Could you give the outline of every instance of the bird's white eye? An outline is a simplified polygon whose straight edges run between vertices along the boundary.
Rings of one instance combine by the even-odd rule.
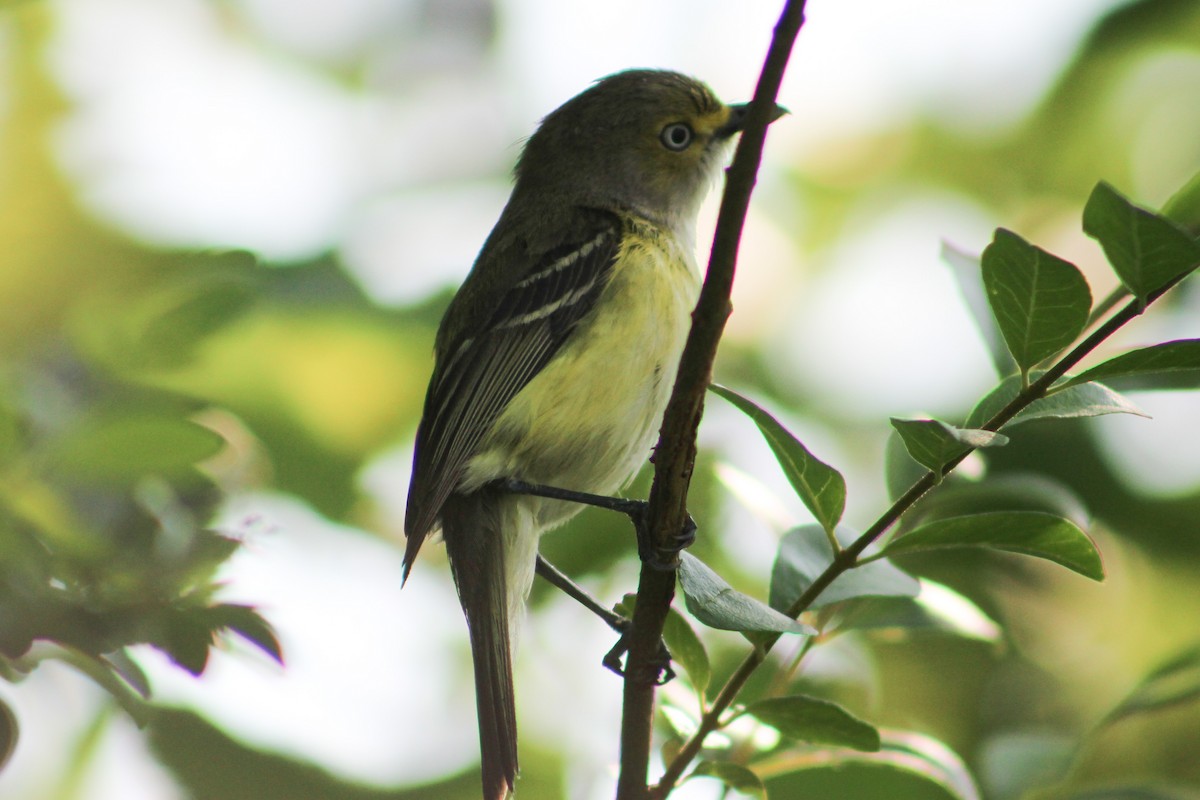
[[[673,151],[681,151],[687,148],[694,138],[694,133],[691,127],[685,123],[672,123],[663,128],[660,134],[660,140],[665,147]]]

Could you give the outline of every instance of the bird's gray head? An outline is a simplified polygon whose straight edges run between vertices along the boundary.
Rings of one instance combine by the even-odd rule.
[[[629,70],[602,79],[549,114],[527,142],[516,169],[516,193],[539,194],[546,203],[590,203],[606,207],[624,207],[671,226],[692,219],[724,161],[727,144],[742,125],[746,107],[724,105],[705,84],[673,71]]]

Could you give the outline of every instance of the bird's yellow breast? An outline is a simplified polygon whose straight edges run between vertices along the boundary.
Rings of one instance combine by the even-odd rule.
[[[507,406],[483,440],[478,454],[469,461],[463,483],[465,489],[506,477],[581,491],[609,495],[627,482],[648,457],[671,391],[701,282],[687,242],[660,228],[641,221],[626,220],[626,230],[608,283],[595,306],[548,365]],[[568,518],[579,506],[545,500],[536,512],[541,525],[550,525]]]

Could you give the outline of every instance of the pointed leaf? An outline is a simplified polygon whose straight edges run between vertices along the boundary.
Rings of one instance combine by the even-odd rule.
[[[922,734],[884,729],[880,731],[882,748],[877,752],[839,751],[833,759],[827,750],[810,748],[794,750],[786,754],[789,771],[828,775],[828,782],[822,782],[820,786],[861,790],[853,793],[843,792],[844,796],[880,797],[879,791],[860,791],[869,785],[871,789],[891,785],[890,777],[915,777],[932,784],[952,800],[981,800],[981,795],[969,771],[961,759],[943,743]],[[934,796],[923,785],[921,797]],[[871,776],[870,783],[860,782],[865,776]]]
[[[746,708],[745,712],[776,729],[785,736],[807,742],[847,747],[857,750],[870,752],[880,750],[880,735],[875,727],[855,716],[841,706],[830,701],[803,695],[795,695],[768,699],[756,702]]]
[[[284,663],[281,646],[273,628],[253,607],[235,604],[222,604],[207,610],[206,618],[214,630],[226,629],[236,633],[260,649],[278,663]]]
[[[983,253],[981,264],[984,283],[993,312],[1010,351],[1024,374],[1039,362],[1071,344],[1084,328],[1091,306],[1091,295],[1085,279],[1074,265],[1030,244],[1009,230],[998,229],[992,242]]]
[[[891,423],[899,435],[912,458],[931,472],[941,475],[945,465],[972,449],[991,446],[1001,446],[1008,443],[1008,437],[994,432],[977,429],[956,428],[938,420],[930,419],[911,420],[892,418]]]
[[[1134,689],[1106,718],[1106,722],[1111,722],[1145,712],[1191,702],[1200,697],[1200,647],[1192,647],[1166,661],[1147,675]]]
[[[846,607],[843,618],[838,621],[838,630],[855,629],[887,630],[901,632],[942,634],[994,643],[1001,641],[1003,635],[1000,625],[969,599],[948,587],[927,579],[921,579],[921,592],[916,598],[900,597],[865,598],[854,601]]]
[[[1077,753],[1078,741],[1073,737],[1045,730],[1018,730],[994,735],[984,741],[980,755],[980,778],[990,797],[1005,798],[1019,798],[1034,794],[1037,788],[1055,785],[1064,779]]]
[[[832,562],[833,554],[828,538],[818,525],[797,526],[782,538],[772,571],[770,590],[770,606],[781,611],[788,609]],[[920,588],[918,581],[885,559],[870,562],[846,571],[825,588],[809,608],[816,609],[849,599],[872,596],[915,596]],[[835,532],[839,542],[847,546],[857,538],[858,532],[840,525]]]
[[[19,736],[19,727],[16,716],[7,704],[0,700],[0,770],[3,770],[15,749]]]
[[[922,526],[890,542],[882,551],[890,556],[933,549],[960,547],[985,547],[1047,559],[1094,580],[1103,580],[1104,573],[1100,555],[1091,539],[1070,521],[1053,515],[1036,512],[993,512],[938,520]]]
[[[150,642],[155,647],[166,654],[173,662],[195,676],[202,674],[207,663],[209,647],[212,643],[212,630],[204,617],[204,609],[187,608],[176,610],[166,615],[161,635]]]
[[[1187,339],[1167,342],[1134,350],[1115,357],[1068,379],[1061,385],[1065,387],[1114,378],[1185,371],[1200,370],[1200,339]]]
[[[744,632],[751,631],[789,633],[811,635],[817,633],[811,627],[793,620],[764,604],[735,590],[709,567],[687,552],[682,552],[678,574],[680,585],[684,593],[687,608],[701,623],[716,629]]]
[[[1162,215],[1184,230],[1194,235],[1200,235],[1200,173],[1197,173],[1179,190],[1167,201],[1162,210]]]
[[[840,520],[845,506],[846,488],[843,476],[835,469],[817,459],[785,428],[770,414],[745,397],[725,387],[714,384],[709,389],[729,401],[754,421],[762,433],[796,493],[825,530],[832,531]]]
[[[225,446],[225,440],[213,431],[187,419],[158,411],[144,412],[136,411],[97,415],[86,421],[62,441],[51,457],[52,465],[68,474],[91,480],[121,481],[159,473],[173,474],[217,453]]]
[[[1148,416],[1131,401],[1100,382],[1091,382],[1057,390],[1031,403],[1014,418],[1004,425],[1005,429],[1020,423],[1038,419],[1066,419],[1098,416],[1116,413],[1125,413],[1143,417]],[[980,428],[1017,396],[1021,389],[1021,378],[1013,376],[1004,381],[978,403],[969,415],[965,424],[969,428]]]
[[[885,477],[889,500],[896,500],[906,492],[918,481],[924,478],[928,470],[922,467],[914,461],[898,432],[893,429],[886,440],[884,459]]]
[[[711,666],[707,652],[702,642],[685,618],[676,609],[671,608],[664,624],[663,639],[667,646],[673,660],[682,666],[696,691],[703,697],[711,680]]]
[[[1118,276],[1131,293],[1142,299],[1200,264],[1200,244],[1187,233],[1168,220],[1132,204],[1109,184],[1102,182],[1095,188],[1084,209],[1083,226],[1085,233],[1099,241]]]
[[[109,666],[144,699],[148,699],[150,695],[150,689],[149,680],[140,666],[130,658],[126,650],[122,649],[101,656],[100,660]]]
[[[712,777],[721,780],[725,785],[742,794],[767,800],[767,792],[760,777],[747,767],[731,762],[702,761],[688,777]]]
[[[986,346],[998,376],[1012,374],[1015,364],[1005,344],[995,318],[991,311],[981,277],[981,256],[964,251],[943,240],[941,248],[941,259],[949,266],[974,321]]]

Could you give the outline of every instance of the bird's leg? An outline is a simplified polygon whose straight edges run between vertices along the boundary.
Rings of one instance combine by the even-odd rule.
[[[637,533],[639,557],[655,569],[674,570],[678,565],[678,552],[694,542],[696,526],[691,516],[687,515],[684,528],[671,544],[662,549],[651,544],[646,521],[646,501],[609,497],[508,479],[495,482],[495,488],[517,494],[525,494],[595,506],[625,514],[631,519]],[[621,636],[602,660],[604,666],[620,676],[625,674],[622,658],[629,649],[628,640],[631,620],[608,609],[539,554],[535,566],[536,573],[595,614]],[[654,665],[659,684],[664,684],[673,679],[676,674],[671,666],[671,654],[665,643],[660,639],[658,657]]]
[[[511,479],[501,479],[493,484],[499,489],[516,494],[523,494],[579,503],[622,513],[629,517],[635,528],[640,559],[653,568],[663,571],[672,571],[678,567],[678,553],[694,543],[697,527],[690,514],[686,515],[683,529],[664,546],[660,546],[653,541],[647,523],[647,501],[611,497]]]
[[[632,623],[630,619],[607,608],[578,584],[539,554],[537,558],[535,569],[538,575],[589,610],[617,633],[624,635]]]
[[[624,668],[621,661],[622,656],[628,651],[628,638],[631,625],[630,619],[606,608],[573,580],[539,554],[535,565],[536,573],[569,596],[591,611],[620,635],[618,641],[602,660],[604,666],[619,675],[624,675]],[[660,641],[660,651],[655,665],[657,669],[656,674],[661,675],[660,683],[666,683],[674,677],[675,673],[670,665],[671,655],[664,642]]]

